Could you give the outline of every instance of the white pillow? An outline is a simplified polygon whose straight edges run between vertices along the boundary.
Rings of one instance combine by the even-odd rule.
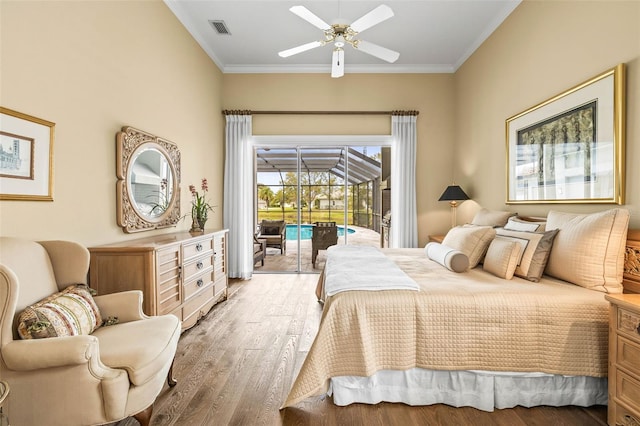
[[[490,242],[483,264],[483,270],[497,276],[508,280],[512,279],[520,257],[521,251],[521,245],[515,242],[498,236]]]
[[[507,222],[509,218],[518,214],[506,211],[498,211],[490,210],[483,208],[476,213],[471,223],[473,225],[482,226],[503,227]]]
[[[617,208],[591,214],[575,214],[550,211],[547,218],[547,229],[559,229],[553,245],[545,271],[549,275],[591,289],[611,293],[621,293],[623,289],[622,283],[624,268],[624,258],[629,217],[629,210]]]
[[[469,266],[469,259],[465,254],[448,246],[433,242],[429,242],[425,247],[425,251],[428,258],[435,261],[450,270],[456,272],[465,272]]]
[[[451,229],[446,235],[442,242],[442,244],[462,252],[469,258],[469,269],[476,267],[485,254],[490,241],[496,236],[496,231],[490,226],[458,226]]]
[[[519,217],[510,217],[508,220],[506,225],[504,225],[504,229],[516,231],[531,232],[538,232],[540,233],[545,231],[546,219],[541,219],[537,220],[533,219],[523,219]]]

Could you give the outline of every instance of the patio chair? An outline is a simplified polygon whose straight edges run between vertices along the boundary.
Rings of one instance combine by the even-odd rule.
[[[312,264],[315,269],[316,260],[319,250],[325,250],[332,245],[336,245],[338,239],[336,222],[315,222],[312,233]]]
[[[280,248],[281,254],[286,254],[286,222],[283,220],[262,220],[259,233],[257,236],[258,239],[262,239],[266,241],[266,247]]]
[[[266,240],[262,239],[258,239],[254,234],[253,241],[254,262],[254,266],[259,262],[261,262],[261,266],[264,266],[264,261],[266,253]]]

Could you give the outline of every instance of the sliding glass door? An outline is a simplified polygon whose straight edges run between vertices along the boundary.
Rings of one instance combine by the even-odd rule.
[[[256,213],[256,249],[266,242],[266,257],[254,266],[254,272],[321,272],[326,258],[326,248],[336,244],[356,244],[380,246],[380,223],[382,204],[383,151],[380,146],[296,146],[255,147]],[[284,222],[285,235],[282,247],[266,233],[275,231],[274,225]]]

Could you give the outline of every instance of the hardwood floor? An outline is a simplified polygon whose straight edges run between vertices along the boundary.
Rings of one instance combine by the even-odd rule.
[[[313,340],[320,320],[321,308],[314,295],[317,274],[261,274],[248,281],[232,281],[229,300],[218,305],[196,326],[183,334],[180,340],[174,369],[178,384],[172,390],[165,386],[154,407],[152,425],[346,425],[581,425],[606,425],[606,406],[586,407],[547,407],[503,409],[490,413],[470,408],[455,408],[441,404],[423,407],[412,407],[401,404],[384,403],[376,405],[355,404],[345,407],[334,406],[328,397],[310,398],[292,408],[279,410]],[[138,424],[132,419],[125,419],[118,426],[133,426]]]

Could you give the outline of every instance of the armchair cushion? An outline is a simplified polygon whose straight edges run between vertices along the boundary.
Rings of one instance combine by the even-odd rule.
[[[93,336],[98,337],[101,361],[108,367],[126,370],[132,384],[138,386],[144,384],[155,376],[162,366],[171,364],[174,354],[174,350],[167,350],[171,346],[175,347],[180,334],[180,322],[175,315],[152,316],[144,321],[133,321],[100,328],[94,332]]]
[[[54,294],[32,305],[25,308],[19,316],[18,333],[22,339],[30,339],[85,335],[90,334],[102,324],[101,314],[86,285],[79,284],[69,286],[62,291]]]
[[[263,228],[261,232],[262,235],[279,235],[280,233],[280,227],[278,226],[267,226]]]

